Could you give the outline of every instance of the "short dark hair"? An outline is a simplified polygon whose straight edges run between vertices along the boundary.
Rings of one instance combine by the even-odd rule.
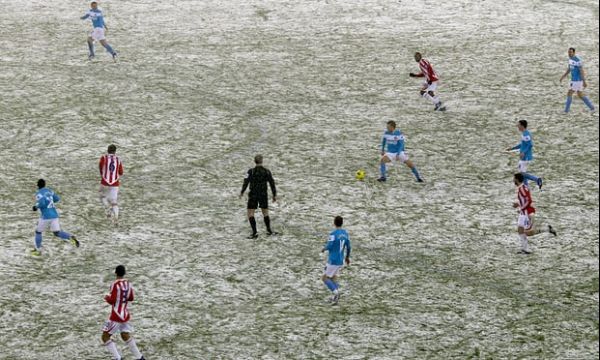
[[[396,128],[396,124],[395,121],[391,120],[387,122],[387,125],[390,125],[394,127],[395,128]]]
[[[260,154],[259,154],[255,156],[254,159],[255,164],[262,164],[263,160],[263,156]]]
[[[109,144],[107,151],[109,154],[113,154],[116,153],[117,148],[116,145],[112,144],[110,146]]]
[[[514,179],[518,181],[519,183],[523,183],[525,179],[523,174],[521,173],[515,173],[514,175]]]
[[[576,52],[576,49],[574,47],[570,47],[569,50],[573,50],[571,51]]]
[[[522,127],[527,128],[528,126],[528,122],[525,120],[519,120],[518,122]]]
[[[120,277],[123,277],[126,273],[126,271],[125,266],[121,265],[118,265],[115,270],[115,274]]]
[[[44,179],[40,179],[37,181],[37,185],[39,189],[41,189],[45,187],[46,185],[46,183]]]
[[[339,216],[336,216],[334,220],[334,225],[337,227],[341,227],[343,224],[343,217]]]

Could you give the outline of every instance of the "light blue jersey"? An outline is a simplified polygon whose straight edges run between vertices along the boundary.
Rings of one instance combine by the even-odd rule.
[[[397,129],[392,132],[386,130],[383,136],[382,143],[382,152],[393,153],[399,153],[403,152],[405,147],[404,142],[405,139],[403,134]],[[386,149],[386,144],[387,146],[387,152]]]
[[[329,253],[328,264],[333,265],[344,265],[344,248],[346,252],[346,257],[350,257],[351,247],[349,237],[347,231],[343,229],[336,229],[330,233],[330,236],[325,248]]]
[[[84,20],[88,18],[92,20],[93,27],[96,28],[104,28],[105,26],[102,11],[99,9],[91,9],[86,12],[86,14],[80,19]]]
[[[569,58],[569,66],[571,78],[571,81],[575,82],[578,81],[583,81],[582,72],[581,70],[583,65],[581,60],[578,56],[574,56]]]
[[[38,190],[36,194],[36,202],[35,206],[39,209],[41,214],[41,218],[45,220],[54,219],[59,217],[58,213],[55,207],[55,203],[60,202],[60,197],[50,189],[45,187]]]
[[[523,130],[521,138],[521,142],[517,145],[511,149],[515,150],[519,149],[520,154],[524,154],[521,160],[528,161],[533,161],[533,140],[531,134],[528,130]]]

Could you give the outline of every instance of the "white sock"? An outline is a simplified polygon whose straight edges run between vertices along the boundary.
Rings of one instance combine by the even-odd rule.
[[[112,212],[114,216],[115,219],[118,219],[119,212],[119,208],[118,205],[112,205]]]
[[[142,355],[137,346],[135,341],[133,337],[131,337],[126,343],[128,346],[135,359],[141,359],[142,357]]]
[[[527,235],[525,234],[519,234],[519,237],[521,245],[522,250],[525,251],[530,252],[528,244]]]
[[[428,93],[427,92],[423,94],[424,99],[425,98],[434,104],[437,104],[437,102],[434,97],[433,97]]]
[[[111,340],[109,340],[103,345],[105,345],[107,349],[112,355],[114,359],[119,360],[121,359],[121,355],[119,353],[115,343]]]
[[[107,199],[105,199],[107,198],[101,195],[100,198],[101,201],[104,206],[104,207],[108,207],[109,205],[109,203]]]
[[[433,97],[434,102],[436,105],[440,103],[441,102],[439,96],[435,95],[437,96]]]

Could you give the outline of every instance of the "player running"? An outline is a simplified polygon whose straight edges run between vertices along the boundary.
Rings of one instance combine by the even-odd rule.
[[[110,293],[105,296],[104,300],[111,305],[111,313],[109,319],[105,323],[102,329],[102,334],[101,338],[104,345],[111,354],[115,360],[122,360],[121,356],[111,336],[116,333],[120,333],[122,338],[128,346],[135,359],[140,360],[145,360],[138,348],[134,339],[130,334],[134,328],[129,324],[130,316],[128,309],[128,303],[134,300],[134,290],[128,280],[124,279],[126,271],[124,265],[118,265],[115,270],[116,280],[110,285]]]
[[[590,99],[585,95],[583,91],[587,86],[583,64],[580,58],[575,55],[575,48],[571,47],[568,51],[569,60],[567,69],[560,79],[561,83],[570,73],[571,77],[570,85],[567,94],[567,98],[564,112],[569,114],[573,93],[576,92],[578,97],[581,98],[590,111],[595,111],[595,108]]]
[[[252,234],[247,238],[253,239],[258,237],[255,216],[255,211],[259,206],[262,212],[268,236],[278,234],[270,228],[270,219],[268,209],[268,203],[267,182],[272,190],[273,202],[277,202],[277,196],[275,183],[270,171],[263,167],[263,155],[256,155],[254,160],[256,167],[249,169],[244,179],[243,186],[240,195],[241,199],[248,186],[250,186],[247,207],[247,214],[252,230]]]
[[[118,224],[119,209],[118,204],[118,194],[120,183],[120,176],[122,176],[124,172],[122,163],[120,159],[116,154],[116,146],[112,144],[108,146],[107,153],[100,158],[99,163],[99,169],[101,177],[101,184],[99,190],[99,194],[101,202],[107,210],[107,217],[112,219],[115,224]]]
[[[405,138],[401,131],[397,129],[395,121],[387,121],[387,129],[383,135],[382,144],[380,166],[380,172],[381,176],[376,180],[380,182],[384,182],[388,179],[386,178],[387,166],[393,161],[398,161],[403,163],[410,168],[415,177],[418,182],[424,182],[419,173],[416,167],[404,152],[405,146],[404,142]]]
[[[330,300],[334,306],[337,304],[340,298],[339,285],[337,282],[337,276],[344,264],[344,259],[347,266],[350,264],[350,260],[351,246],[349,236],[346,230],[342,229],[343,219],[341,216],[336,216],[334,220],[335,229],[330,233],[328,241],[321,252],[328,251],[328,261],[325,268],[322,280],[327,287],[333,294]]]
[[[438,96],[436,96],[434,92],[437,88],[439,79],[430,62],[422,58],[422,54],[420,52],[416,52],[414,56],[415,61],[419,64],[420,72],[418,73],[410,73],[409,76],[412,77],[424,77],[426,81],[424,82],[422,87],[420,91],[421,96],[433,103],[435,107],[434,108],[435,111],[444,111],[447,109],[443,105]]]
[[[518,129],[521,133],[521,142],[513,147],[506,148],[506,151],[510,151],[519,150],[519,154],[518,171],[523,174],[525,181],[525,185],[530,180],[535,182],[541,191],[543,184],[543,179],[527,172],[528,165],[533,161],[533,142],[531,134],[527,128],[529,123],[525,120],[519,120],[517,124]]]
[[[92,22],[93,27],[93,31],[89,35],[87,40],[89,49],[89,54],[88,58],[91,60],[95,57],[94,48],[94,41],[99,41],[102,45],[112,56],[115,61],[118,54],[113,49],[108,43],[105,36],[105,32],[107,28],[103,17],[102,10],[98,8],[98,1],[92,1],[90,5],[91,9],[87,11],[85,15],[80,18],[83,20],[90,18]]]
[[[66,241],[70,241],[73,246],[78,247],[81,245],[75,236],[61,230],[59,220],[59,216],[55,204],[60,201],[60,197],[49,188],[46,187],[46,183],[44,179],[39,179],[37,183],[38,190],[35,196],[36,202],[32,209],[34,212],[38,210],[40,211],[40,218],[35,233],[35,248],[30,252],[34,256],[40,256],[42,253],[42,232],[49,226],[54,235]]]
[[[525,179],[523,173],[516,173],[514,176],[514,183],[517,188],[517,202],[513,203],[513,207],[519,210],[518,223],[517,221],[518,226],[517,230],[521,246],[520,254],[531,254],[528,243],[527,236],[533,236],[544,232],[548,232],[557,237],[557,233],[550,224],[548,225],[545,231],[533,228],[534,224],[533,218],[535,211],[530,191],[528,187],[525,183]]]

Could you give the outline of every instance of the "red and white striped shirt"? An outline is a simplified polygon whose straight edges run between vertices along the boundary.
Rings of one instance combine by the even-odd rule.
[[[134,300],[134,290],[128,280],[124,279],[118,279],[113,282],[110,288],[110,293],[104,297],[105,301],[113,307],[109,319],[116,322],[121,322],[121,323],[129,321],[130,315],[127,307],[129,302]]]
[[[536,212],[533,206],[533,202],[530,191],[527,185],[521,184],[517,189],[517,195],[520,213],[524,215],[528,215]]]
[[[423,59],[421,59],[418,64],[421,71],[422,72],[416,75],[419,77],[425,77],[428,82],[434,82],[439,80],[439,79],[436,73],[431,65],[427,60]]]
[[[121,161],[119,157],[114,154],[104,154],[100,159],[99,164],[99,168],[102,179],[101,181],[102,185],[109,186],[120,186],[119,179],[123,174],[123,166]]]

